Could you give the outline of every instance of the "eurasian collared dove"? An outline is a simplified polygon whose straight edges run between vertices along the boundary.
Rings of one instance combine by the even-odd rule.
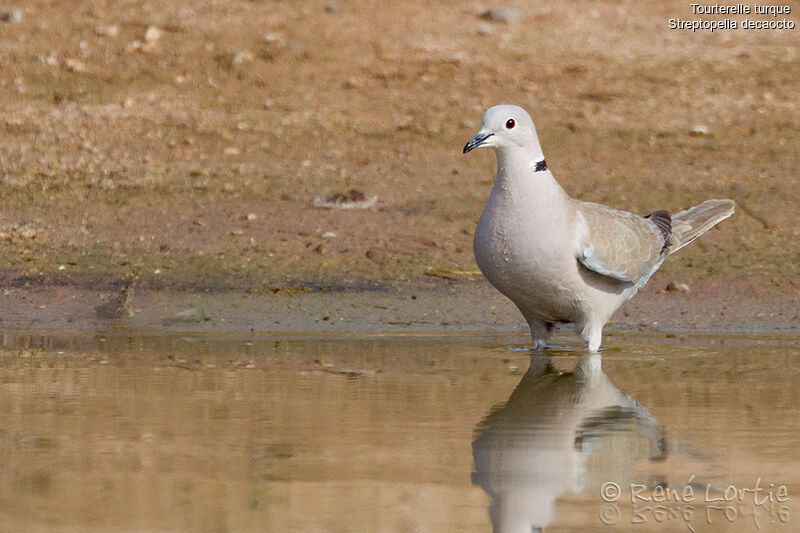
[[[497,158],[497,172],[493,188],[479,220],[474,239],[474,252],[478,266],[490,283],[516,304],[528,322],[535,349],[543,351],[555,323],[573,323],[589,351],[597,351],[601,344],[602,330],[615,311],[643,287],[667,256],[688,244],[719,222],[733,214],[734,202],[730,200],[710,200],[671,216],[663,209],[643,216],[572,198],[560,187],[547,167],[532,119],[522,107],[498,104],[483,114],[481,130],[464,146],[464,154],[478,147],[493,147]]]

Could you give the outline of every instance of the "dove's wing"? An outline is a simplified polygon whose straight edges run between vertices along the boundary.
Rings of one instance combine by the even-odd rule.
[[[665,232],[651,219],[598,204],[582,202],[575,200],[576,208],[584,225],[576,258],[587,268],[603,275],[625,282],[643,285],[662,262],[664,258]]]

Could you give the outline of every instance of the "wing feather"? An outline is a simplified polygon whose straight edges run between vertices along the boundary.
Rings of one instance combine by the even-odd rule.
[[[578,257],[578,258],[583,265],[589,269],[601,274],[617,279],[624,282],[633,282],[626,274],[625,272],[616,271],[603,262],[595,253],[594,246],[590,245],[582,251]]]
[[[663,231],[652,220],[628,212],[616,210],[602,205],[576,201],[578,210],[585,224],[577,258],[586,268],[598,273],[627,283],[644,284],[663,261],[664,237]]]

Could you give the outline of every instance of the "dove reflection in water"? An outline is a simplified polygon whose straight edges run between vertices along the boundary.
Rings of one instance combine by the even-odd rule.
[[[667,457],[665,431],[643,406],[612,383],[602,370],[600,354],[584,355],[571,373],[562,373],[553,366],[550,357],[533,354],[529,369],[506,402],[490,411],[476,429],[473,443],[474,469],[472,480],[491,496],[490,516],[495,532],[526,532],[537,531],[555,520],[555,500],[567,492],[599,491],[601,484],[611,480],[621,483],[631,480],[634,461],[662,461]]]

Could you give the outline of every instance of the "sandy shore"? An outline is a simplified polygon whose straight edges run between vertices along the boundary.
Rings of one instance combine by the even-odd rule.
[[[126,305],[122,290],[101,290],[73,285],[6,288],[0,296],[0,306],[4,309],[0,323],[2,329],[82,330],[103,331],[117,329],[155,330],[167,332],[189,332],[251,334],[291,333],[352,334],[442,334],[527,333],[524,321],[512,304],[481,279],[465,280],[433,279],[424,284],[374,284],[360,288],[290,287],[262,293],[229,290],[212,292],[169,289],[136,288]],[[666,280],[657,278],[616,314],[606,332],[634,331],[660,333],[800,333],[800,283],[786,282],[779,285],[768,280],[729,281],[699,280],[692,282],[688,293],[665,291]]]

